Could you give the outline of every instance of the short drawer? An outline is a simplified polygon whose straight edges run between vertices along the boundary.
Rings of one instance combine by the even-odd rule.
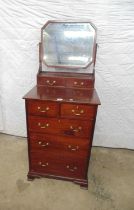
[[[87,159],[77,159],[77,160],[70,158],[72,159],[62,158],[60,159],[55,156],[44,155],[44,154],[39,153],[35,152],[37,153],[32,153],[30,154],[31,164],[31,171],[38,173],[44,174],[45,175],[49,174],[59,176],[61,176],[73,178],[78,178],[78,179],[87,177],[86,176],[87,170]]]
[[[72,104],[68,104],[64,103],[66,104],[61,104],[61,117],[65,117],[80,118],[90,119],[94,119],[96,115],[96,110],[97,110],[96,106],[90,105],[84,105]]]
[[[43,134],[30,133],[30,139],[29,137],[30,142],[30,146],[32,151],[41,151],[52,155],[55,153],[56,153],[63,156],[67,156],[67,157],[72,155],[74,158],[74,156],[77,158],[87,157],[88,155],[89,149],[91,145],[91,141],[88,140],[90,139],[85,139],[69,137],[55,135]]]
[[[72,89],[72,87],[75,88],[92,88],[94,85],[94,80],[92,79],[84,79],[72,78],[68,78],[70,79],[66,79],[66,85],[67,87],[71,87]]]
[[[30,100],[26,103],[28,103],[28,114],[39,115],[51,117],[55,117],[57,116],[59,112],[59,108],[58,104],[53,102],[41,101]]]
[[[49,87],[53,86],[56,87],[54,86],[59,86],[64,87],[65,85],[65,83],[64,78],[54,77],[50,77],[44,76],[46,77],[38,77],[38,85],[42,85],[51,86]]]
[[[50,118],[35,116],[28,116],[28,120],[29,130],[35,132],[46,133],[59,134],[61,129],[60,128],[59,120],[55,118]]]

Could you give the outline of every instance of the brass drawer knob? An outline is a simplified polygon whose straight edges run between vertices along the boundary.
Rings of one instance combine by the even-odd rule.
[[[40,121],[38,124],[38,126],[43,129],[44,129],[50,126],[50,124],[48,123],[44,124],[46,125],[41,125]]]
[[[37,163],[42,167],[47,167],[48,166],[48,162],[47,161],[44,165],[42,162]]]
[[[78,169],[77,166],[73,166],[73,167],[69,165],[66,166],[66,167],[69,171],[73,172],[77,170]]]
[[[47,80],[46,82],[47,84],[52,86],[52,85],[56,84],[56,83],[55,79],[54,81]]]
[[[71,145],[68,145],[68,148],[72,151],[77,151],[79,148],[79,146],[75,146],[75,147]]]
[[[38,111],[43,112],[47,112],[47,111],[51,109],[48,107],[44,108],[46,109],[41,109],[40,105],[39,107],[38,105]]]
[[[77,86],[83,86],[84,84],[84,82],[77,83],[79,82],[75,81],[74,80],[74,85]]]
[[[84,112],[83,108],[82,110],[76,110],[72,109],[72,113],[77,116],[79,116],[84,113]]]
[[[78,128],[74,128],[71,124],[70,129],[73,130],[75,132],[79,132],[83,129],[82,128],[81,126],[78,126]]]
[[[76,108],[71,110],[74,115],[79,116],[84,113],[84,110],[83,109],[79,109],[79,106],[76,106]]]
[[[45,142],[39,141],[38,144],[43,147],[47,147],[49,144],[49,142],[43,143]]]

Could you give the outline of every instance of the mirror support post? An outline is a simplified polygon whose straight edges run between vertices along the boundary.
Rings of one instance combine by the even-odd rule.
[[[42,57],[41,46],[41,42],[39,42],[39,71],[37,72],[41,72],[42,70],[42,62],[41,55]]]
[[[96,42],[95,50],[94,63],[94,67],[96,62],[96,57],[98,44]]]

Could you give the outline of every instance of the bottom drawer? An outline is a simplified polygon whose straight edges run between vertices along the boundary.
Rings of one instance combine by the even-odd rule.
[[[65,159],[61,159],[54,157],[46,156],[46,154],[44,158],[43,154],[36,153],[32,153],[31,156],[31,171],[37,172],[37,173],[53,175],[60,176],[68,177],[73,178],[82,179],[86,178],[87,170],[87,160],[85,159],[69,159],[63,158]]]

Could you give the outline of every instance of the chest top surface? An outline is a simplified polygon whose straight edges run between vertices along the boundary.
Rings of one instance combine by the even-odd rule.
[[[79,89],[63,88],[56,87],[40,86],[36,86],[33,88],[23,97],[26,99],[43,100],[59,102],[77,103],[89,104],[98,105],[100,104],[100,102],[99,98],[95,89],[83,90]]]

